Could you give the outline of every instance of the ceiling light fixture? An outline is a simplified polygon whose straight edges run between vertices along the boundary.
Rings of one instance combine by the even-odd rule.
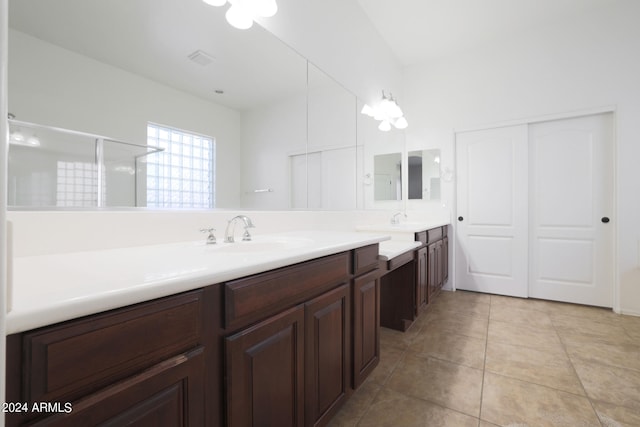
[[[391,130],[391,125],[398,129],[407,129],[408,123],[401,109],[391,94],[391,92],[387,98],[383,90],[382,95],[382,99],[379,104],[373,107],[367,104],[363,106],[361,113],[381,122],[378,127],[378,129],[385,132]]]
[[[238,29],[247,29],[251,27],[256,17],[270,17],[275,15],[278,9],[276,0],[203,0],[204,3],[213,6],[223,6],[228,2],[230,6],[225,15],[229,24]]]

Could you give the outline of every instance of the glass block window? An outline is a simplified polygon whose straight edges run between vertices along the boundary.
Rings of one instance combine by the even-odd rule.
[[[215,208],[215,143],[214,138],[150,123],[147,128],[148,144],[163,148],[164,151],[147,156],[147,183],[147,207],[170,208]]]
[[[93,207],[97,206],[98,191],[98,179],[97,166],[95,163],[71,161],[57,161],[56,201],[56,205],[60,207]],[[107,186],[103,186],[103,197]]]

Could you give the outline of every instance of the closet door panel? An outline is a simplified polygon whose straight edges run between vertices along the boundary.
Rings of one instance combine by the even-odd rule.
[[[458,178],[457,203],[456,288],[461,289],[522,297],[527,297],[527,244],[528,240],[527,151],[527,126],[516,126],[460,133],[456,134],[456,147]]]

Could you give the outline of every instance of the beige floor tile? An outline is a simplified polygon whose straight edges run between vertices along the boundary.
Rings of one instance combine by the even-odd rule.
[[[381,385],[385,383],[402,358],[406,351],[389,346],[382,346],[381,349],[380,360],[378,366],[373,371],[368,378],[367,381],[373,381]]]
[[[587,398],[542,386],[501,376],[486,372],[484,378],[481,419],[499,425],[522,424],[534,427],[552,427],[564,426],[568,427],[581,426],[601,426],[600,422]]]
[[[567,352],[571,358],[588,362],[604,364],[623,368],[634,369],[640,371],[640,343],[636,344],[622,343],[611,343],[596,341],[589,339],[583,335],[576,335],[566,334],[561,336]]]
[[[510,322],[504,322],[491,320],[489,323],[488,334],[488,342],[503,343],[528,347],[536,349],[542,349],[547,351],[564,352],[559,336],[554,329],[532,326]]]
[[[471,302],[477,303],[490,304],[491,299],[491,295],[477,292],[465,291],[455,291],[445,292],[447,291],[441,293],[436,297],[436,302],[452,301]]]
[[[525,309],[508,305],[492,304],[490,314],[490,321],[492,320],[539,327],[546,328],[551,328],[553,327],[551,319],[547,313],[541,311]]]
[[[622,315],[621,323],[625,331],[633,341],[640,345],[640,317],[636,316]]]
[[[554,303],[547,301],[529,298],[512,297],[499,295],[491,295],[491,302],[492,308],[495,306],[508,307],[532,311],[538,311],[547,312],[549,305]]]
[[[395,370],[385,385],[386,388],[418,398],[427,400],[472,416],[477,417],[479,413],[483,371],[431,358],[424,359],[408,354]]]
[[[604,427],[635,427],[640,426],[640,412],[627,408],[602,402],[595,401],[593,403],[597,413]]]
[[[490,310],[490,304],[482,301],[476,301],[466,299],[468,300],[460,300],[456,301],[452,300],[444,301],[437,301],[427,309],[430,310],[453,312],[459,314],[470,315],[482,317],[488,317]]]
[[[365,381],[354,393],[335,416],[331,420],[328,425],[332,427],[351,427],[356,426],[361,417],[365,414],[369,407],[380,390],[380,385],[371,381]]]
[[[614,404],[626,407],[640,413],[640,372],[633,370],[615,367],[594,363],[583,362],[574,360],[573,364],[580,379],[588,395],[591,399]]]
[[[559,315],[551,314],[551,319],[554,326],[558,332],[562,337],[567,336],[579,336],[581,335],[590,340],[611,343],[628,343],[632,345],[633,341],[623,327],[621,323],[616,324],[597,321],[592,319],[563,315]]]
[[[554,388],[560,390],[576,394],[585,395],[584,390],[569,359],[565,354],[558,352],[550,352],[532,348],[500,343],[488,342],[485,369],[493,373]]]
[[[479,427],[499,427],[496,424],[490,423],[486,421],[482,420],[480,420]]]
[[[441,330],[432,325],[434,327],[426,327],[413,342],[409,347],[408,351],[412,354],[422,357],[431,357],[451,362],[478,369],[483,369],[484,365],[486,340],[469,337]]]
[[[360,427],[448,427],[452,426],[461,427],[477,427],[478,419],[426,401],[401,394],[392,390],[382,389],[371,406],[358,425]]]
[[[380,341],[381,347],[392,347],[401,350],[406,350],[415,338],[419,332],[419,328],[411,328],[404,332],[394,330],[382,327],[380,330]]]
[[[486,339],[487,333],[487,329],[489,321],[487,317],[449,312],[438,311],[427,312],[418,334],[427,333],[434,328],[439,330],[479,339]]]
[[[622,316],[617,314],[610,309],[575,304],[563,303],[549,304],[547,311],[551,315],[569,316],[596,321],[601,323],[620,324]]]

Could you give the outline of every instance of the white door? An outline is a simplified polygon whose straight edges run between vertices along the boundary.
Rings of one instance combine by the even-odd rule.
[[[610,220],[613,210],[612,145],[613,135],[612,114],[597,115],[533,124],[529,126],[531,217],[530,286],[529,293],[530,297],[608,307],[612,307],[613,271],[613,224]]]
[[[516,126],[461,133],[456,134],[456,150],[458,175],[457,200],[456,288],[460,289],[523,297],[527,297],[528,261],[528,210],[527,180],[528,174],[527,125]]]

